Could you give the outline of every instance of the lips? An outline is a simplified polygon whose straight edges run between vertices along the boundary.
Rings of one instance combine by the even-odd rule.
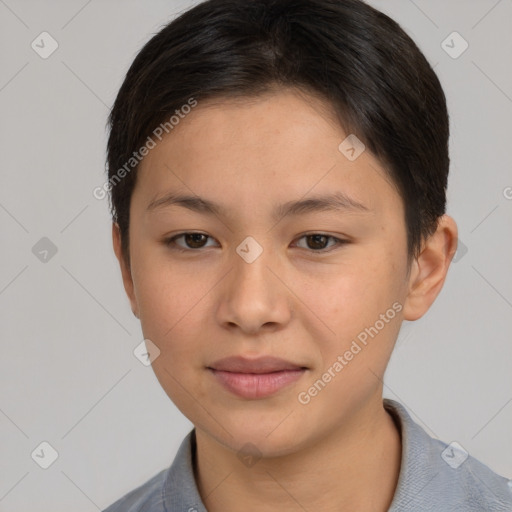
[[[269,373],[286,370],[296,370],[304,367],[278,358],[266,356],[255,359],[249,359],[239,356],[234,356],[232,357],[224,358],[210,365],[210,368],[220,371],[224,371],[236,373],[251,373],[258,374]]]
[[[307,368],[297,364],[277,358],[268,356],[252,359],[235,356],[219,360],[207,367],[217,382],[230,392],[240,397],[248,399],[258,399],[267,397],[276,393],[299,379],[306,372]]]

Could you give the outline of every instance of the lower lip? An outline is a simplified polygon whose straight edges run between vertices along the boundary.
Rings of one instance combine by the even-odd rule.
[[[215,377],[227,390],[240,397],[250,399],[255,399],[264,398],[273,394],[296,381],[305,373],[305,369],[287,370],[263,374],[241,373],[236,373],[211,369],[210,370]]]

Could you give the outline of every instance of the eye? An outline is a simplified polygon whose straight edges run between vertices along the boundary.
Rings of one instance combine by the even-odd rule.
[[[193,251],[198,252],[198,250],[210,246],[206,245],[208,239],[213,240],[213,238],[206,234],[193,232],[184,232],[176,235],[164,241],[165,245],[174,250],[182,252]],[[349,242],[330,235],[319,233],[314,233],[302,236],[298,240],[306,239],[306,247],[298,245],[296,246],[315,252],[330,252],[330,248],[350,243]],[[330,246],[328,242],[332,242]]]
[[[212,238],[202,233],[188,232],[184,232],[176,235],[166,240],[165,239],[165,244],[171,248],[180,251],[191,251],[207,247],[205,244],[207,240]],[[186,246],[184,246],[176,241],[182,239]]]
[[[326,244],[330,241],[334,242],[330,247],[334,247],[349,243],[347,240],[343,240],[332,236],[320,233],[315,233],[302,236],[299,240],[305,239],[307,247],[300,247],[310,250],[314,252],[329,252],[327,249],[328,245]]]

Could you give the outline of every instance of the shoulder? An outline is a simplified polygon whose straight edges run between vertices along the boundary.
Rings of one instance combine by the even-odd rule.
[[[414,422],[401,404],[390,400],[385,400],[385,406],[400,426],[402,438],[402,459],[399,480],[390,512],[402,512],[413,510],[444,512],[458,511],[471,512],[512,512],[512,482],[494,472],[488,467],[473,457],[459,444],[455,442],[448,444],[429,436],[419,425]]]
[[[453,443],[448,444],[431,438],[433,451],[442,461],[432,468],[437,472],[437,490],[444,499],[451,505],[453,510],[500,512],[512,512],[512,482],[494,472],[487,466],[467,453],[464,449]]]
[[[102,512],[141,512],[145,511],[158,512],[164,512],[163,489],[168,469],[164,469],[150,479],[145,483],[131,491],[108,507]]]
[[[107,508],[102,512],[171,512],[184,511],[207,512],[198,491],[194,475],[194,461],[196,445],[195,440],[195,428],[183,440],[171,465],[154,476],[145,483],[127,494]]]

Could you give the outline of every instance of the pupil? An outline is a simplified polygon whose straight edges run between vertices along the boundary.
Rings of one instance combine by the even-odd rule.
[[[186,243],[191,246],[196,248],[198,247],[193,244],[198,243],[199,243],[199,247],[201,247],[201,240],[197,238],[204,237],[205,235],[197,233],[193,233],[191,234],[186,235]]]
[[[324,248],[327,236],[323,235],[309,235],[310,240],[313,240],[313,248],[310,243],[310,247],[315,249],[320,249]],[[320,245],[320,247],[316,246],[317,247],[314,247],[315,243]]]

